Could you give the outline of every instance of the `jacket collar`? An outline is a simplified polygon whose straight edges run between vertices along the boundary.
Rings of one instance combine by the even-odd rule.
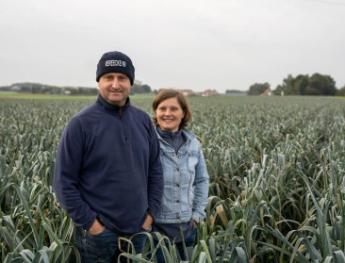
[[[193,135],[188,131],[184,129],[179,130],[181,131],[184,136],[185,136],[186,140],[185,144],[189,143],[193,138]],[[155,129],[156,133],[159,140],[163,143],[170,146],[159,133],[158,131],[158,127],[156,124]]]
[[[106,110],[113,113],[117,113],[117,114],[121,115],[123,111],[127,109],[130,105],[130,100],[128,97],[125,104],[126,105],[120,106],[113,105],[109,103],[100,95],[98,95],[96,103],[102,107]]]
[[[156,125],[156,130],[163,139],[172,139],[183,134],[182,130],[179,130],[175,132],[166,131],[162,130],[157,126]]]

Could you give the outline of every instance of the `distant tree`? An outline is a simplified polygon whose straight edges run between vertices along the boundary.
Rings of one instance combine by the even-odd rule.
[[[322,75],[318,73],[314,73],[310,78],[308,87],[306,89],[305,95],[321,95],[332,96],[336,94],[336,92],[335,81],[328,75]]]
[[[252,84],[249,88],[248,95],[259,95],[263,93],[265,91],[270,88],[270,84],[266,82],[264,83],[258,83]]]
[[[278,85],[275,90],[274,89],[272,93],[275,95],[279,95],[277,96],[284,95],[285,95],[283,86],[282,85]]]
[[[149,85],[145,84],[141,86],[141,88],[144,94],[145,93],[150,93],[151,91],[151,87]]]
[[[295,78],[291,75],[290,74],[286,77],[288,78],[283,79],[282,90],[286,96],[287,95],[299,94],[299,91],[297,85],[295,83]]]
[[[291,76],[290,74],[284,79],[282,84],[277,86],[276,91],[275,89],[273,93],[276,95],[280,95],[284,92],[284,95],[304,95],[306,89],[308,85],[309,78],[308,75],[303,75],[301,74],[296,77]]]
[[[345,84],[343,87],[338,90],[337,91],[336,95],[341,96],[345,96]]]
[[[140,91],[141,86],[137,84],[133,84],[133,85],[131,89],[131,93],[135,94],[136,93],[141,93],[141,89]]]
[[[309,83],[309,79],[308,75],[301,75],[301,74],[297,76],[294,81],[294,90],[296,93],[297,94],[302,95],[306,95],[307,90]]]
[[[232,90],[227,89],[225,92],[225,94],[242,94],[247,92],[244,91],[232,89],[234,90]]]
[[[142,85],[134,84],[132,87],[131,92],[135,94],[136,93],[149,93],[151,92],[151,88],[150,86],[146,84]]]
[[[1,86],[0,89],[0,91],[11,91],[11,86]]]
[[[309,75],[304,75],[300,74],[295,77],[289,74],[284,80],[282,84],[277,86],[273,93],[276,95],[280,95],[282,92],[285,95],[335,95],[336,91],[335,82],[329,75],[323,75],[318,73],[314,73],[310,78]]]
[[[17,83],[13,84],[9,87],[11,91],[20,92],[39,94],[61,94],[68,95],[66,94],[73,95],[96,95],[98,92],[96,88],[82,87],[60,87],[51,85],[47,85],[38,83]]]

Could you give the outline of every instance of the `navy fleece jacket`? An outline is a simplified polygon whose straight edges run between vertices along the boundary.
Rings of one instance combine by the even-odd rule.
[[[131,105],[129,101],[121,108],[109,104],[99,95],[96,103],[86,108],[71,119],[62,136],[57,155],[53,184],[53,188],[61,205],[65,209],[76,225],[88,231],[96,217],[109,229],[122,234],[131,234],[139,232],[148,211],[154,216],[159,210],[162,196],[163,186],[162,169],[159,156],[159,143],[149,116],[145,113]]]

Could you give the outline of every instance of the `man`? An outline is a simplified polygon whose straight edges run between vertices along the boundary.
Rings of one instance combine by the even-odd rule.
[[[53,186],[60,204],[67,212],[76,225],[76,243],[82,258],[82,262],[95,262],[99,260],[103,262],[115,262],[119,251],[117,239],[121,236],[128,237],[138,232],[150,230],[155,215],[159,209],[162,196],[163,182],[162,169],[159,156],[159,144],[149,116],[145,113],[130,104],[129,93],[134,80],[135,70],[131,60],[128,56],[119,51],[105,53],[101,58],[97,66],[96,79],[98,83],[99,95],[96,102],[83,110],[73,117],[65,129],[58,149]],[[144,248],[144,235],[136,235],[133,241],[137,252]]]

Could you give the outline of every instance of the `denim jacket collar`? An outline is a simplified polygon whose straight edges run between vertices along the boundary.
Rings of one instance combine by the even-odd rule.
[[[156,126],[155,125],[155,130],[158,138],[161,143],[161,146],[165,148],[165,150],[169,151],[174,152],[174,150],[172,146],[168,143],[162,137],[159,133],[158,131],[158,127]],[[186,138],[186,142],[180,147],[179,151],[186,147],[186,145],[189,145],[193,138],[193,135],[188,131],[184,129],[181,130],[181,131],[185,137]]]

